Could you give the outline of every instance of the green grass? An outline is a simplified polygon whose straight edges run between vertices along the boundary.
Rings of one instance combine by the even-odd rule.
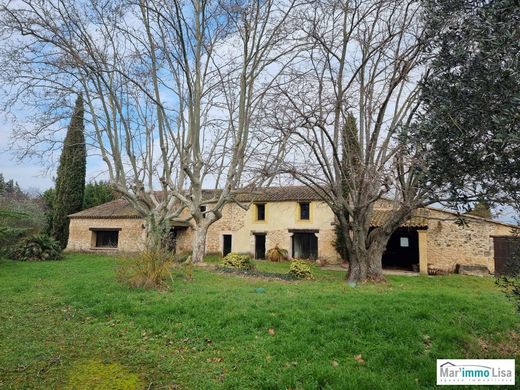
[[[83,382],[85,388],[177,388],[344,389],[410,389],[435,387],[435,358],[518,358],[518,345],[510,339],[519,332],[519,316],[491,279],[464,276],[428,277],[390,276],[386,285],[366,285],[354,289],[346,286],[342,272],[316,270],[317,279],[313,281],[279,281],[217,273],[207,269],[195,269],[193,281],[186,282],[181,271],[176,272],[170,291],[132,290],[116,282],[114,258],[71,253],[63,261],[40,263],[0,261],[0,388],[76,388]],[[257,262],[260,271],[286,272],[289,265]],[[358,363],[354,355],[361,355],[365,363]],[[266,288],[264,293],[254,292],[257,287]]]

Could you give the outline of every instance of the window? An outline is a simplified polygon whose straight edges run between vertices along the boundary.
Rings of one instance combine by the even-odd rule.
[[[256,204],[256,219],[259,221],[265,221],[265,204]]]
[[[95,246],[98,248],[117,248],[118,244],[118,237],[119,231],[115,230],[101,230],[95,231],[96,237]]]
[[[200,211],[202,212],[203,216],[204,219],[206,217],[206,213],[207,207],[205,205],[201,205],[203,206],[200,206]]]
[[[307,202],[302,202],[304,203],[299,203],[300,209],[300,220],[309,220],[310,218],[310,204]]]
[[[314,233],[300,232],[295,232],[292,237],[292,258],[309,259],[316,260],[318,256],[318,239]]]
[[[407,237],[400,237],[400,246],[403,247],[409,247],[409,238]]]

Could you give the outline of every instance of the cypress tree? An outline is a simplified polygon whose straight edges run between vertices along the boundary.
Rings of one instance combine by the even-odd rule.
[[[60,163],[57,171],[56,188],[52,221],[52,236],[65,248],[67,244],[69,231],[69,226],[68,215],[81,210],[84,196],[86,168],[86,150],[84,134],[84,111],[82,95],[79,95],[76,101],[74,112],[65,137],[62,153],[60,157]]]

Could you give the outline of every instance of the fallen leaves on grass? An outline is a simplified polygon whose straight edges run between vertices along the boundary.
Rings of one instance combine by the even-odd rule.
[[[269,328],[268,331],[269,335],[274,336],[275,336],[276,332],[275,332],[274,328]]]
[[[354,358],[359,364],[363,365],[365,364],[365,360],[362,358],[362,354],[357,354],[359,355],[355,355]]]
[[[423,341],[425,352],[429,352],[430,348],[431,350],[432,342],[431,337],[428,335],[424,335],[423,337]]]
[[[210,363],[218,363],[223,362],[224,359],[221,357],[215,357],[207,359],[207,362]]]

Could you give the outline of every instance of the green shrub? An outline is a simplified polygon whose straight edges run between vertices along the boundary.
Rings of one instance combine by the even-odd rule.
[[[311,267],[306,261],[302,260],[292,260],[290,266],[288,273],[299,279],[314,279],[314,275],[313,275]]]
[[[271,261],[272,262],[276,262],[287,261],[288,259],[288,251],[285,249],[279,248],[277,244],[274,248],[269,249],[266,253],[267,260]]]
[[[222,259],[221,266],[227,268],[234,268],[244,270],[254,270],[256,267],[254,261],[247,255],[243,255],[235,253],[230,253]]]
[[[168,288],[168,281],[172,280],[171,270],[174,264],[174,258],[172,253],[168,251],[159,249],[146,249],[134,256],[123,258],[117,270],[117,276],[119,281],[133,288],[162,289]]]
[[[11,257],[16,260],[27,261],[36,261],[57,260],[61,259],[62,251],[60,244],[52,238],[43,234],[38,234],[21,240],[12,252]]]

